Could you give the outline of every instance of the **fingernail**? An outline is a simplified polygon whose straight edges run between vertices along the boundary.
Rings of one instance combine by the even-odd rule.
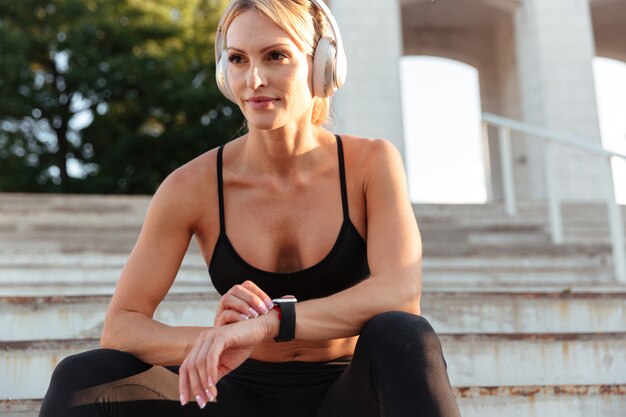
[[[182,393],[180,396],[180,401],[182,406],[186,405],[187,401],[185,401],[185,397]]]
[[[206,404],[200,395],[198,395],[195,397],[198,404],[201,409],[203,409],[206,405]]]
[[[249,308],[249,311],[252,316],[256,318],[257,317],[260,315],[252,308]]]
[[[260,304],[258,307],[261,311],[263,314],[267,314],[269,311],[265,304]]]
[[[213,402],[214,401],[214,397],[213,396],[207,388],[205,391],[205,393],[206,393],[209,400],[209,402]]]
[[[249,316],[248,315],[240,314],[241,318],[244,320],[248,320],[249,318]]]
[[[272,309],[274,307],[274,303],[270,300],[272,299],[266,298],[264,301],[264,302],[266,305],[268,309]]]
[[[211,377],[209,375],[208,380],[208,386],[211,387],[214,385]]]

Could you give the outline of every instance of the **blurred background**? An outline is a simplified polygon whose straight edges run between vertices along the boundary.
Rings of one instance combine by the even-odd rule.
[[[0,5],[0,192],[45,192],[119,194],[151,194],[171,171],[205,151],[231,139],[242,123],[241,113],[220,94],[215,84],[213,39],[220,13],[227,1],[149,1],[107,0],[11,1],[1,0]]]

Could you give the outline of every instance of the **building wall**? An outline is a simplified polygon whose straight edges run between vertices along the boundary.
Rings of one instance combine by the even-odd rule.
[[[611,0],[400,0],[382,2],[377,0],[340,0],[331,3],[343,31],[349,60],[348,85],[337,94],[335,107],[339,130],[370,137],[385,137],[403,151],[403,136],[398,61],[401,55],[430,55],[459,60],[475,67],[479,72],[482,110],[575,136],[597,145],[601,144],[591,60],[596,54],[626,60],[626,2]],[[604,189],[597,184],[605,184],[608,172],[606,163],[575,151],[557,148],[556,177],[561,197],[568,200],[595,200],[604,198]],[[516,193],[521,200],[545,200],[544,146],[541,142],[513,133],[513,159]],[[491,174],[490,186],[494,200],[502,198],[500,160],[496,130],[491,128],[486,163]]]
[[[401,29],[399,3],[377,0],[342,0],[329,3],[341,29],[348,62],[348,74],[345,86],[335,94],[333,108],[336,118],[335,131],[373,138],[383,138],[393,143],[404,156],[404,140],[400,83],[399,60],[402,54]]]
[[[522,115],[523,121],[559,132],[567,133],[597,145],[601,144],[599,124],[593,79],[592,62],[595,52],[588,0],[524,0],[515,14],[516,44]],[[590,157],[580,152],[559,147],[555,152],[554,170],[560,195],[564,198],[580,200],[601,199],[605,190],[597,185],[606,182],[604,161]],[[544,144],[532,140],[527,148],[530,168],[528,179],[531,200],[545,198]]]

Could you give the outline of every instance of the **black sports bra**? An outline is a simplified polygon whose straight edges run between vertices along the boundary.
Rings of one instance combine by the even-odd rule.
[[[208,269],[212,282],[217,291],[223,295],[233,286],[250,279],[271,297],[275,298],[289,294],[293,295],[299,300],[304,300],[325,297],[350,287],[370,276],[366,244],[349,218],[342,143],[339,135],[335,135],[337,142],[343,213],[343,222],[334,245],[328,254],[318,263],[308,268],[293,272],[271,272],[259,269],[249,264],[236,252],[225,231],[222,168],[223,145],[219,148],[217,156],[217,172],[219,201],[220,233],[211,258]]]

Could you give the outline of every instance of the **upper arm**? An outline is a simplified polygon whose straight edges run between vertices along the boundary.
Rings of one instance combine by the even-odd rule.
[[[170,288],[176,276],[188,247],[196,225],[196,210],[193,201],[193,194],[189,189],[188,173],[186,174],[179,168],[166,178],[155,193],[149,205],[139,237],[122,271],[109,308],[108,315],[120,311],[135,311],[151,317],[155,310]]]
[[[421,240],[416,220],[408,194],[406,175],[401,155],[393,144],[385,140],[378,139],[372,141],[369,145],[364,183],[367,219],[367,241],[368,261],[372,276],[389,273],[403,280],[402,285],[407,287],[409,293],[419,297],[421,290],[421,275],[422,253]]]

